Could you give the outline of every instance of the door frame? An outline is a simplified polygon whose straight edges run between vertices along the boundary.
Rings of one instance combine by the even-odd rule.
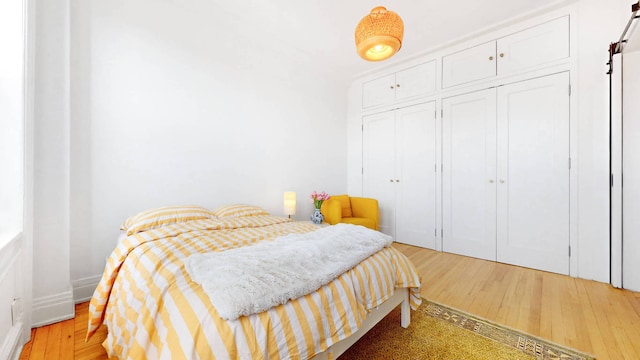
[[[611,59],[609,76],[610,104],[609,114],[610,118],[609,148],[610,162],[609,166],[610,174],[610,185],[609,189],[610,205],[610,222],[609,226],[610,232],[610,282],[615,288],[623,288],[623,263],[622,259],[623,255],[623,244],[622,231],[623,227],[622,218],[622,203],[623,199],[622,188],[622,79],[622,54],[614,54]]]

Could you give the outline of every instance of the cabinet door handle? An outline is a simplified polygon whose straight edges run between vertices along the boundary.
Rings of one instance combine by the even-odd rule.
[[[494,181],[495,180],[491,179],[490,178],[489,183],[494,183]]]
[[[500,53],[499,55],[502,59],[504,57],[504,53]]]
[[[501,179],[498,181],[502,184],[505,183],[505,180]]]
[[[400,86],[400,84],[396,84],[396,88],[399,88]]]
[[[495,58],[492,56],[490,56],[489,59],[491,61]]]
[[[390,89],[394,89],[394,86],[392,85],[391,84]]]
[[[395,181],[392,179],[390,179],[390,182],[393,183]]]
[[[395,180],[397,183],[401,181],[398,179]]]

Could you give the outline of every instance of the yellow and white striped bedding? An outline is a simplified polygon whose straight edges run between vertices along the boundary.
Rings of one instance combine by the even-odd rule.
[[[190,279],[184,268],[183,260],[192,254],[214,251],[223,251],[292,233],[302,233],[316,230],[316,226],[306,223],[294,223],[285,218],[269,216],[251,216],[209,219],[174,224],[128,236],[119,244],[110,257],[101,280],[90,303],[88,338],[92,335],[104,321],[108,328],[108,336],[103,344],[110,356],[131,359],[272,359],[309,358],[350,335],[358,329],[368,312],[392,296],[395,287],[409,287],[411,307],[415,309],[421,302],[419,295],[420,278],[413,264],[402,254],[393,247],[383,249],[317,291],[264,312],[228,321],[222,320],[201,287]]]

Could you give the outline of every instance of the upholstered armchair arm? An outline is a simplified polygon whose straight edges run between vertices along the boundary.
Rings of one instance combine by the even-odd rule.
[[[378,202],[376,199],[368,198],[354,197],[350,197],[351,203],[351,207],[354,217],[373,219],[375,222],[375,230],[379,230],[379,217]]]
[[[330,224],[330,225],[334,225],[342,221],[342,211],[340,202],[336,200],[329,199],[324,201],[321,207],[321,211],[324,216],[326,222]]]

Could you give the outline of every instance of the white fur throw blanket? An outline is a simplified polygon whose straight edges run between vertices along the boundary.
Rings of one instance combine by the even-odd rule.
[[[291,234],[251,246],[233,249],[227,251],[192,255],[185,260],[185,267],[193,281],[201,285],[222,318],[232,320],[242,316],[257,313],[315,291],[381,249],[390,246],[393,240],[390,236],[359,226],[344,224],[338,224],[303,234]]]

